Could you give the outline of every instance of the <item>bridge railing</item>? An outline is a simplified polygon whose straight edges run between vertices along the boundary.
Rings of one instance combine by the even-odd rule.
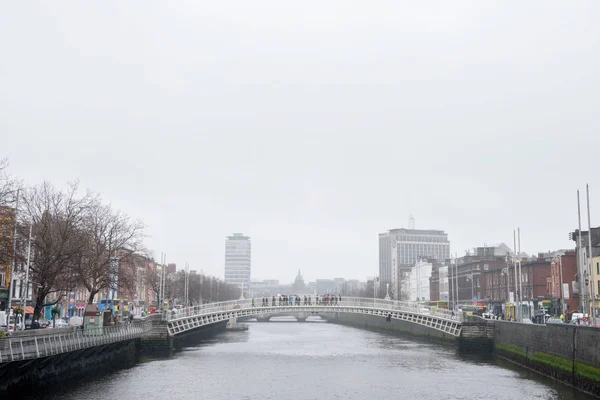
[[[331,307],[333,312],[336,308],[345,307],[354,307],[371,308],[386,311],[399,311],[425,315],[429,315],[447,319],[461,320],[460,313],[456,315],[450,310],[426,307],[417,302],[351,297],[344,297],[340,300],[318,298],[318,300],[311,296],[311,302],[305,302],[303,296],[297,301],[293,301],[281,302],[277,297],[274,304],[272,298],[267,298],[267,303],[263,307],[262,298],[254,299],[243,299],[217,303],[210,303],[197,306],[172,310],[167,312],[166,319],[170,320],[208,314],[221,311],[230,311],[238,309],[269,307],[267,308],[277,307],[314,306],[325,307]]]
[[[46,330],[38,334],[34,331],[28,335],[0,338],[0,363],[45,357],[96,346],[108,344],[140,337],[144,334],[151,331],[152,326],[150,321],[136,321],[132,323],[122,324],[93,329],[84,330],[79,327],[53,329],[52,333],[48,334]]]

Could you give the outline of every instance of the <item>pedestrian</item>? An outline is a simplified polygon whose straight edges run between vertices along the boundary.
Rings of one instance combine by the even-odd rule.
[[[255,307],[255,300],[256,299],[252,298],[252,307]]]

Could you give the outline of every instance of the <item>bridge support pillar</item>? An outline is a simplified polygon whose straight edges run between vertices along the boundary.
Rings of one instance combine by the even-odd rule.
[[[270,320],[270,316],[257,316],[257,321],[260,322],[269,322]]]
[[[297,321],[300,322],[306,322],[306,318],[308,317],[297,317]]]

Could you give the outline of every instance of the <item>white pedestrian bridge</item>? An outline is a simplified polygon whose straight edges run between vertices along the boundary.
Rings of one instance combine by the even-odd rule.
[[[451,310],[441,309],[432,309],[424,306],[417,302],[408,302],[388,300],[351,297],[343,297],[342,300],[323,301],[307,303],[302,299],[295,303],[281,303],[277,300],[273,305],[272,298],[268,298],[267,304],[263,305],[261,298],[255,299],[246,299],[217,303],[212,303],[170,311],[166,316],[167,327],[170,337],[195,329],[224,321],[233,321],[243,317],[253,317],[287,315],[298,313],[303,315],[320,314],[331,315],[337,313],[348,313],[378,316],[384,319],[389,316],[392,320],[399,320],[428,327],[456,337],[460,337],[462,321],[461,313],[454,314]]]

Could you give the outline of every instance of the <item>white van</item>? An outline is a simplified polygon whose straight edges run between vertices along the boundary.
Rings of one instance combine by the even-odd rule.
[[[577,324],[578,321],[580,325],[581,324],[587,324],[587,322],[584,322],[584,318],[588,319],[587,318],[587,314],[581,313],[573,313],[571,317],[570,324]]]

